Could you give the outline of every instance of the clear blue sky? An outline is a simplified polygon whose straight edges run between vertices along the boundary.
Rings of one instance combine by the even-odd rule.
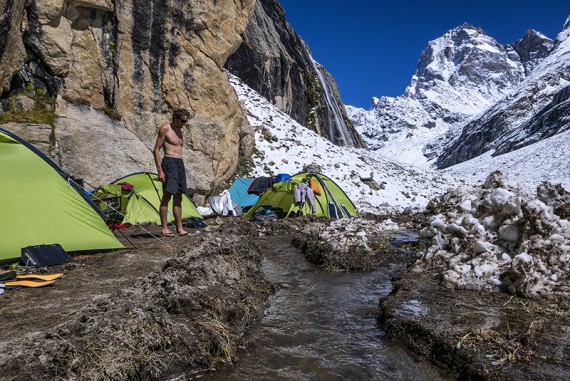
[[[286,19],[309,46],[316,61],[323,65],[335,78],[344,103],[368,109],[373,97],[401,95],[409,82],[423,50],[427,47],[428,42],[441,36],[446,32],[466,22],[481,28],[500,43],[509,44],[523,37],[528,29],[536,29],[553,40],[561,30],[566,19],[570,14],[570,0],[476,0],[470,1],[452,0],[389,0],[279,0],[286,13]]]

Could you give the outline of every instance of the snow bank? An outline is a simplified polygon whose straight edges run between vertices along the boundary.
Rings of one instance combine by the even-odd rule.
[[[395,235],[403,230],[398,224],[389,219],[380,222],[358,217],[355,218],[331,220],[330,222],[314,222],[305,226],[301,229],[301,233],[316,237],[318,240],[329,243],[331,250],[338,252],[346,252],[350,251],[369,252],[373,250],[369,245],[369,241],[381,237],[386,237]]]
[[[446,287],[494,292],[506,291],[527,296],[560,295],[570,296],[570,221],[561,217],[567,217],[570,204],[570,195],[561,187],[546,182],[538,187],[536,199],[527,193],[520,185],[511,181],[499,172],[492,172],[481,186],[455,188],[429,202],[426,211],[431,215],[428,225],[421,230],[422,246],[420,257],[415,264],[414,271],[435,269],[441,272]]]

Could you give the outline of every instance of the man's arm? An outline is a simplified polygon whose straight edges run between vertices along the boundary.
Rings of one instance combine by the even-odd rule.
[[[163,146],[165,142],[167,130],[168,125],[164,125],[160,127],[154,148],[153,153],[158,175],[159,181],[164,181],[165,177],[164,173],[161,166],[161,162],[160,151]]]

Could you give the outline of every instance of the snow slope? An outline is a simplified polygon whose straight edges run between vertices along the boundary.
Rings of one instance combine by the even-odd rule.
[[[337,146],[299,124],[277,109],[236,77],[228,73],[230,81],[247,110],[249,122],[256,132],[256,146],[258,151],[253,158],[254,165],[253,176],[264,176],[282,173],[296,174],[311,165],[318,165],[322,172],[339,184],[361,211],[382,212],[407,208],[423,208],[431,198],[444,193],[449,189],[464,185],[476,185],[485,179],[491,172],[498,170],[517,182],[531,194],[536,194],[536,187],[544,181],[549,181],[554,184],[562,184],[565,189],[570,189],[570,131],[506,154],[494,157],[487,154],[444,170],[421,169],[392,160],[375,151]],[[381,189],[375,190],[360,180],[372,176]]]
[[[544,181],[548,181],[554,184],[561,184],[565,189],[570,190],[570,130],[557,135],[540,141],[536,143],[505,154],[494,157],[488,152],[475,158],[448,168],[441,172],[463,180],[467,183],[475,183],[482,182],[488,174],[495,170],[499,170],[512,179],[518,182],[531,193],[535,192],[537,186]]]
[[[431,198],[446,191],[450,187],[458,183],[457,179],[429,170],[419,169],[390,160],[375,152],[362,149],[337,146],[294,121],[287,115],[278,110],[264,98],[246,85],[238,78],[228,73],[230,81],[247,110],[249,122],[255,131],[257,152],[252,159],[255,166],[252,176],[265,176],[283,173],[295,174],[302,171],[309,166],[319,166],[321,172],[337,183],[353,201],[360,211],[378,212],[392,210],[401,210],[406,207],[423,208]],[[376,190],[360,180],[372,177],[380,189]]]

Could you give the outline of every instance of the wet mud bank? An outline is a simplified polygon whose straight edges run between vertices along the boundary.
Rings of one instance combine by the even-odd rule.
[[[264,249],[258,238],[266,241],[274,235],[290,236],[306,259],[324,271],[340,272],[373,270],[388,265],[393,276],[391,292],[379,302],[378,321],[390,338],[459,379],[516,380],[549,380],[570,379],[570,301],[558,298],[525,298],[504,293],[491,293],[444,288],[438,274],[430,271],[412,272],[409,266],[416,257],[417,244],[409,233],[418,231],[423,216],[386,216],[345,220],[318,220],[308,217],[256,224],[229,218],[218,224],[211,222],[207,230],[193,231],[192,237],[175,237],[163,243],[136,229],[125,233],[138,248],[116,252],[75,256],[73,262],[48,270],[66,274],[53,288],[9,291],[0,297],[2,316],[0,320],[0,372],[2,380],[107,379],[182,380],[235,361],[241,350],[248,351],[247,334],[260,323],[275,286],[266,280],[262,267]],[[394,239],[403,235],[411,239],[400,239],[400,248],[394,248]]]
[[[492,172],[481,185],[452,189],[428,202],[419,234],[421,239],[415,260],[395,279],[392,293],[381,301],[379,318],[386,331],[418,354],[446,368],[460,379],[507,380],[570,380],[570,223],[565,212],[570,204],[570,194],[560,187],[546,182],[538,186],[534,196],[499,172]]]
[[[293,242],[304,254],[306,259],[328,271],[367,271],[383,266],[392,266],[392,292],[378,303],[378,320],[380,325],[391,338],[400,343],[420,359],[428,360],[451,376],[463,380],[555,380],[570,379],[570,300],[559,296],[531,298],[508,293],[496,293],[448,288],[444,287],[440,273],[435,271],[412,271],[419,245],[417,232],[425,222],[425,215],[391,216],[397,222],[400,229],[391,230],[381,227],[371,235],[370,225],[366,228],[369,240],[363,244],[352,246],[347,236],[358,236],[359,229],[352,227],[340,229],[345,244],[335,246],[335,240],[322,240],[331,237],[323,226],[306,227],[295,235]],[[381,226],[385,218],[368,219]],[[359,226],[367,226],[361,222]]]
[[[523,298],[503,293],[489,293],[466,290],[455,290],[442,287],[435,274],[419,274],[404,270],[394,281],[394,291],[380,302],[379,321],[390,336],[405,345],[417,355],[427,359],[459,379],[480,380],[561,380],[570,378],[570,301],[557,299],[548,300]]]
[[[17,290],[3,295],[2,306],[0,372],[3,380],[105,379],[120,380],[134,379],[161,380],[178,377],[186,372],[208,370],[218,362],[231,361],[244,333],[257,324],[262,316],[271,287],[264,279],[261,269],[262,254],[256,244],[242,235],[234,235],[230,228],[223,238],[209,233],[191,237],[177,237],[167,241],[170,247],[183,247],[177,252],[165,252],[165,247],[151,238],[143,238],[144,244],[133,234],[130,239],[146,247],[133,253],[121,252],[79,257],[70,264],[49,270],[64,272],[65,276],[56,287],[36,291],[33,297],[48,322],[42,323],[42,315],[33,315],[35,306],[25,299],[32,290]],[[89,275],[91,281],[82,282]]]

